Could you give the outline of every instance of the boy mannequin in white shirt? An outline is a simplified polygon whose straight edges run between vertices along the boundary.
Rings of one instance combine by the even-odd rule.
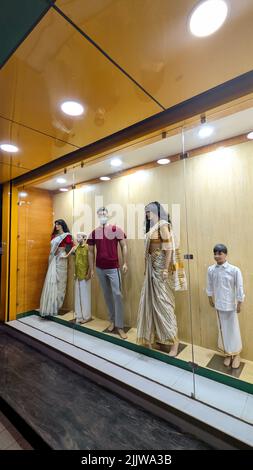
[[[239,368],[240,364],[240,354],[242,346],[238,315],[241,309],[241,305],[245,298],[243,290],[243,280],[241,272],[239,268],[228,263],[227,260],[227,247],[222,244],[217,244],[213,250],[216,263],[208,268],[207,279],[207,287],[206,291],[208,296],[210,305],[216,308],[219,334],[218,343],[218,347],[225,355],[224,365],[228,367],[230,366],[235,369]]]

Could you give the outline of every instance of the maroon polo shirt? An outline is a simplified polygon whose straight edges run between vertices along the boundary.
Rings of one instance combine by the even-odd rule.
[[[109,225],[101,226],[92,231],[88,238],[87,243],[92,246],[96,246],[97,253],[96,258],[96,267],[103,269],[112,269],[119,268],[118,251],[118,245],[119,241],[125,239],[126,236],[122,229],[114,225],[107,224]]]

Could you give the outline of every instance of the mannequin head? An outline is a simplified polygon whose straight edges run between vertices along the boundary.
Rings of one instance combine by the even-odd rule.
[[[87,240],[87,235],[83,232],[78,232],[76,237],[77,241],[80,245],[83,245]]]
[[[156,201],[154,201],[145,206],[146,227],[146,234],[150,229],[151,227],[161,220],[164,220],[171,224],[171,222],[169,214],[168,214],[160,203]]]
[[[54,223],[54,228],[52,234],[52,235],[56,235],[62,233],[70,232],[68,227],[66,223],[63,219],[57,219]]]
[[[227,251],[228,253],[227,247],[223,244],[217,244],[213,249],[214,257],[215,261],[220,265],[225,263],[227,258]]]
[[[102,226],[106,225],[109,219],[108,215],[108,211],[106,207],[100,207],[97,212],[98,217],[100,222],[101,227]]]

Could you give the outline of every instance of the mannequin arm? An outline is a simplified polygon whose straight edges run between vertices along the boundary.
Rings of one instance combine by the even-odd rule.
[[[163,273],[163,279],[164,279],[168,278],[168,274],[169,268],[171,262],[172,256],[171,237],[171,235],[167,226],[163,225],[160,229],[160,234],[162,241],[162,245],[161,247],[164,252],[165,250],[165,263]]]
[[[69,257],[69,255],[73,253],[74,254],[76,250],[77,246],[73,246],[70,250],[71,251],[66,252],[68,251],[65,251],[66,254],[61,257],[67,258]]]
[[[127,246],[126,241],[127,240],[123,239],[119,241],[121,249],[121,250],[123,262],[123,266],[122,267],[124,275],[126,273],[128,269],[127,262]]]
[[[91,278],[94,277],[94,272],[95,256],[95,252],[94,247],[93,245],[89,245],[89,249],[88,256],[89,264],[90,276]]]

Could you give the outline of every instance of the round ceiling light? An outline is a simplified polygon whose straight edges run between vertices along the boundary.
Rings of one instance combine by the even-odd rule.
[[[67,180],[61,177],[60,177],[56,179],[56,182],[59,184],[63,184],[67,182]]]
[[[61,108],[64,113],[71,116],[78,116],[82,115],[84,111],[84,107],[79,103],[74,101],[66,101],[61,104]]]
[[[110,166],[117,167],[118,167],[122,165],[122,163],[121,159],[117,158],[113,158],[110,163],[112,165]]]
[[[228,12],[228,6],[225,0],[205,0],[198,4],[193,11],[190,18],[189,25],[190,30],[193,35],[199,37],[205,37],[210,35],[217,31],[222,25],[226,19]]]
[[[199,130],[198,132],[198,136],[201,138],[206,138],[210,137],[213,133],[214,131],[213,127],[207,125],[203,125]]]
[[[19,150],[17,146],[10,144],[5,143],[0,145],[1,150],[6,151],[4,152],[15,153],[19,151],[17,150]]]
[[[248,132],[247,137],[249,140],[253,140],[253,131],[249,133]]]
[[[161,165],[165,165],[170,163],[170,160],[167,158],[164,158],[157,160],[157,163]]]
[[[66,188],[60,188],[59,190],[62,192],[68,192],[68,189]]]
[[[107,176],[103,176],[99,178],[101,179],[99,180],[104,181],[109,181],[111,178]]]

